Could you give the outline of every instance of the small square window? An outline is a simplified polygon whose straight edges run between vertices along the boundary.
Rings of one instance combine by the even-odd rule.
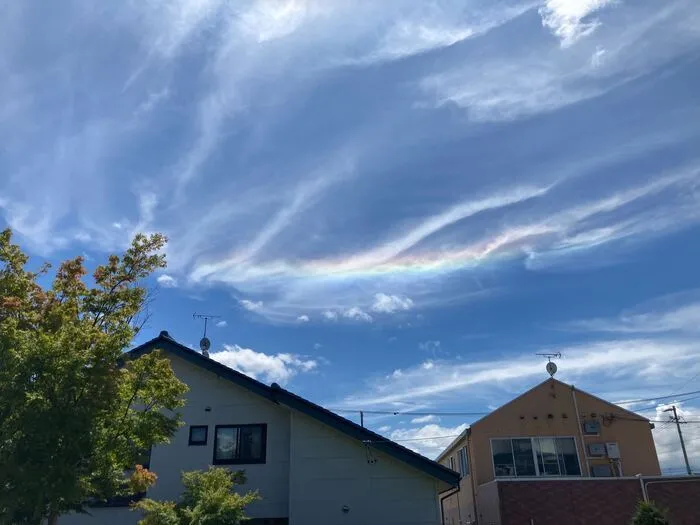
[[[198,426],[192,425],[194,426],[190,426],[189,437],[189,446],[203,446],[207,444],[208,432],[208,426],[202,425],[203,426],[197,425]]]

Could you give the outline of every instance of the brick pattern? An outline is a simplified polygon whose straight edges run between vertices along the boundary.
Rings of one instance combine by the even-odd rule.
[[[624,525],[629,523],[637,503],[641,498],[641,490],[639,482],[635,480],[595,481],[567,481],[498,482],[501,513],[501,525]]]
[[[649,498],[662,508],[667,509],[669,519],[673,525],[698,525],[700,522],[700,478],[697,478],[692,481],[683,481],[671,479],[650,481],[647,485],[647,491]]]
[[[498,482],[501,518],[501,525],[625,525],[630,523],[638,501],[643,499],[639,480],[620,479],[616,480],[574,480],[558,481],[536,480],[520,482],[503,480]],[[644,477],[649,498],[667,511],[672,525],[700,525],[700,477],[680,479],[658,477],[652,478]]]

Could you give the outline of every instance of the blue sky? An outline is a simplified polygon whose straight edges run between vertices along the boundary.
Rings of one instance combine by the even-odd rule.
[[[0,3],[0,219],[39,262],[85,253],[90,264],[125,246],[136,231],[167,233],[169,267],[149,283],[158,289],[151,320],[139,339],[146,340],[165,328],[181,342],[196,346],[203,327],[191,318],[194,311],[221,315],[210,331],[215,358],[268,382],[274,381],[332,408],[430,412],[490,410],[547,377],[538,352],[561,352],[559,378],[614,401],[696,390],[700,382],[700,124],[700,9],[694,0],[645,1],[597,0],[483,1],[159,0],[100,3],[68,0],[55,5],[34,1]],[[428,454],[436,454],[472,417],[367,416],[369,426]],[[681,465],[673,428],[661,423],[655,435],[664,466],[671,472]],[[700,468],[700,425],[687,424],[694,467]],[[687,419],[700,419],[700,399],[676,399]],[[657,418],[655,402],[630,406]]]

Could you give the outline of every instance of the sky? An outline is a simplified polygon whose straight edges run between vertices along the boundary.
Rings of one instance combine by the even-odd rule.
[[[363,409],[366,425],[433,458],[477,416],[371,414],[377,412],[487,412],[547,378],[543,353],[559,353],[557,378],[615,402],[700,390],[700,7],[696,0],[383,0],[127,0],[120,2],[0,0],[0,218],[37,265],[83,254],[90,266],[125,248],[136,232],[166,233],[168,268],[145,283],[156,292],[150,319],[135,344],[166,330],[181,343],[197,347],[204,328],[194,312],[218,315],[209,326],[212,357],[267,383],[275,382],[356,421]],[[663,469],[678,474],[683,464],[674,427],[661,422],[654,433]],[[687,421],[700,421],[700,397],[685,395],[660,400],[676,404]],[[700,471],[700,424],[684,424],[692,466]],[[654,419],[667,420],[666,406],[654,401],[624,405]]]

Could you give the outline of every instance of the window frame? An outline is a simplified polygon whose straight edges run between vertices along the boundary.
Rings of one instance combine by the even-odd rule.
[[[495,479],[532,478],[543,479],[552,478],[577,478],[584,477],[584,472],[582,467],[580,450],[575,436],[569,435],[552,436],[550,435],[543,435],[541,436],[521,436],[499,437],[493,437],[489,438],[492,472]],[[548,439],[572,439],[574,443],[579,469],[579,475],[547,475],[540,473],[539,464],[535,445],[533,440]],[[534,476],[517,476],[517,467],[514,462],[515,476],[509,476],[497,475],[493,458],[493,442],[496,440],[509,440],[511,444],[512,457],[515,458],[512,442],[515,439],[530,439],[534,463],[536,472]]]
[[[206,446],[208,443],[208,425],[190,425],[189,430],[188,442],[188,446]],[[192,437],[192,433],[193,429],[201,429],[203,428],[205,432],[204,437],[204,442],[198,441],[193,441]]]
[[[460,448],[457,453],[458,459],[459,469],[461,476],[464,477],[471,474],[470,473],[468,450],[466,445]]]
[[[252,424],[229,424],[215,425],[213,454],[212,465],[237,465],[260,464],[265,464],[267,455],[267,423],[254,423]],[[240,452],[239,453],[239,458],[229,459],[217,459],[218,437],[218,430],[221,429],[231,428],[238,429],[237,444],[237,450],[240,451],[240,445],[241,428],[261,427],[261,455],[259,459],[240,458]]]
[[[454,457],[454,455],[450,455],[449,458],[449,467],[451,470],[456,472],[456,463]]]

